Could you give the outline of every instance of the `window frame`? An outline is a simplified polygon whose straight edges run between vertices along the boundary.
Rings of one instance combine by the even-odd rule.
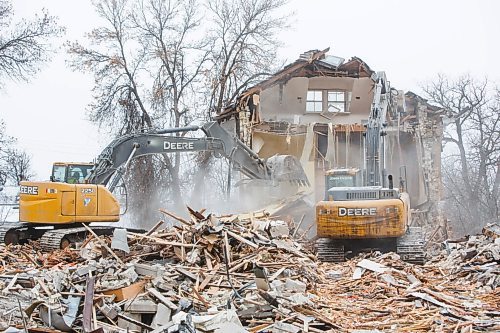
[[[347,93],[346,91],[338,90],[327,90],[326,95],[327,93],[327,99],[326,104],[327,102],[327,108],[328,112],[333,113],[344,113],[346,112],[347,104]],[[342,100],[330,100],[330,95],[337,96],[342,96]],[[331,103],[333,108],[336,108],[335,105],[338,105],[342,107],[338,109],[340,110],[338,111],[330,111],[330,105]]]
[[[350,92],[345,90],[335,89],[308,89],[306,95],[306,102],[305,113],[308,114],[335,113],[340,114],[344,114],[349,113],[350,99]],[[330,100],[330,93],[334,93],[338,96],[342,94],[343,96],[343,101],[336,101]],[[330,103],[338,105],[342,105],[339,111],[329,111]],[[316,103],[321,103],[321,110],[317,110],[316,108],[318,104]],[[310,93],[314,91],[314,95],[312,99],[310,99]],[[319,100],[317,94],[319,92],[321,92],[321,100]],[[313,106],[313,110],[310,109],[310,103],[314,103]]]
[[[323,90],[315,89],[310,89],[312,90],[307,90],[306,99],[306,113],[321,113],[323,112],[324,104],[324,92]],[[314,95],[312,99],[310,99],[310,93],[313,93]],[[314,110],[310,110],[308,106],[312,105]],[[319,103],[320,109],[321,110],[316,110],[316,108]],[[320,99],[317,99],[318,95],[319,92],[319,95]]]

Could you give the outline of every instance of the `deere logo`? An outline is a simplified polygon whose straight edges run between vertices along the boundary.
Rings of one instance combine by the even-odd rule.
[[[375,216],[377,213],[377,208],[351,208],[339,207],[338,210],[338,216],[344,217],[345,216]]]
[[[194,145],[193,142],[171,142],[165,141],[164,144],[164,150],[192,150],[194,149]]]
[[[24,186],[20,186],[20,193],[23,194],[34,195],[38,195],[38,186],[28,186],[22,185]]]

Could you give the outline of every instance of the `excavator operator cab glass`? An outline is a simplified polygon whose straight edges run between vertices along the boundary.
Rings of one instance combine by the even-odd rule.
[[[65,182],[67,165],[54,165],[53,168],[51,178],[50,176],[51,181],[56,182]]]
[[[325,179],[325,200],[330,200],[328,190],[334,187],[353,187],[360,186],[360,170],[356,168],[349,169],[333,169],[326,172]]]
[[[353,175],[330,175],[332,176],[328,176],[328,188],[337,187],[351,187],[355,186],[355,176]]]
[[[87,178],[93,166],[92,164],[54,164],[53,169],[52,176],[50,177],[51,181],[56,182],[62,182],[72,184],[83,184]]]

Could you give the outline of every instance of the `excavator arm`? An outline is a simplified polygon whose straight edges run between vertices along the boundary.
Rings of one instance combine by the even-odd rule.
[[[277,155],[265,160],[260,158],[242,142],[222,127],[216,122],[209,122],[200,127],[196,126],[168,129],[153,132],[133,134],[120,137],[109,144],[98,157],[95,165],[88,178],[88,183],[106,185],[112,192],[120,175],[131,159],[146,155],[183,152],[211,151],[228,159],[234,168],[240,171],[249,178],[296,182],[300,185],[310,185],[300,163],[291,155]],[[205,133],[206,137],[196,138],[168,135],[175,133],[192,131],[201,130]]]

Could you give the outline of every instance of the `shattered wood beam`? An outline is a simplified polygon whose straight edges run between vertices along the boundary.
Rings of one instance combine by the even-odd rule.
[[[208,303],[198,291],[196,288],[193,288],[194,295],[198,300],[202,302],[207,309],[209,309],[211,307],[210,303]]]
[[[91,277],[87,277],[83,312],[83,326],[84,332],[92,332],[92,321],[94,289],[95,277]]]
[[[3,289],[2,294],[7,294],[10,288],[12,288],[16,282],[19,276],[19,273],[16,273],[16,274],[12,279],[8,285]]]
[[[296,227],[292,235],[292,238],[295,238],[295,236],[301,225],[304,220],[305,216],[305,214],[303,214],[300,221]]]
[[[174,214],[163,209],[159,209],[160,212],[182,223],[183,224],[190,226],[192,226],[195,224],[188,221]]]
[[[201,214],[203,213],[193,210],[191,207],[187,206],[186,206],[190,214],[190,215],[194,216],[197,220],[204,220],[205,218],[206,217]]]
[[[327,317],[316,311],[308,308],[304,306],[294,306],[293,308],[294,310],[307,316],[311,316],[318,320],[330,325],[335,328],[344,332],[347,332],[347,330],[332,321]]]
[[[17,297],[18,307],[21,314],[22,320],[24,331],[24,332],[28,332],[28,324],[26,318],[25,320],[24,312],[22,308],[21,303],[19,299],[19,297]]]
[[[174,303],[160,293],[157,289],[151,288],[150,288],[147,290],[149,294],[157,299],[172,310],[177,310],[178,308]]]
[[[198,290],[201,291],[209,284],[213,277],[217,274],[219,269],[220,269],[220,264],[217,264],[214,270],[210,273],[207,276],[202,282],[199,287]]]
[[[213,269],[213,266],[211,261],[211,257],[209,253],[205,247],[204,252],[206,261],[208,269],[211,270]]]
[[[104,317],[108,320],[116,327],[117,327],[117,323],[111,318],[110,317],[108,313],[98,304],[95,304],[95,305],[99,310]],[[97,325],[99,323],[95,317],[94,322]]]
[[[164,224],[164,222],[165,221],[161,220],[155,224],[155,225],[144,235],[149,236],[155,232],[158,228]]]
[[[46,294],[48,297],[52,296],[52,294],[48,288],[43,281],[42,278],[35,277],[34,279],[36,283],[40,285],[43,290]]]
[[[286,268],[287,267],[282,267],[276,271],[269,279],[270,283],[271,282],[277,278]]]
[[[226,265],[229,266],[231,265],[231,256],[230,247],[227,235],[228,233],[227,229],[224,233],[224,244],[226,251]]]
[[[148,330],[153,331],[154,329],[154,328],[142,322],[129,317],[121,313],[118,313],[118,317],[124,320],[139,326]]]
[[[203,246],[195,244],[189,244],[177,242],[170,241],[166,241],[160,238],[148,236],[146,236],[142,234],[134,233],[131,232],[127,234],[134,236],[135,237],[147,239],[152,241],[158,244],[168,245],[175,246],[191,248],[202,248]]]
[[[229,235],[243,243],[244,243],[256,249],[260,248],[259,247],[258,245],[237,234],[229,230],[226,230],[227,234],[229,234]]]
[[[21,254],[28,260],[37,267],[40,267],[40,265],[28,254],[23,251],[21,251]]]
[[[89,231],[104,248],[116,259],[119,264],[123,266],[124,264],[123,262],[105,242],[101,239],[98,236],[93,230],[84,223],[82,225]]]
[[[175,269],[180,273],[186,276],[194,281],[198,280],[197,279],[197,275],[195,275],[188,271],[180,267],[176,267]]]

